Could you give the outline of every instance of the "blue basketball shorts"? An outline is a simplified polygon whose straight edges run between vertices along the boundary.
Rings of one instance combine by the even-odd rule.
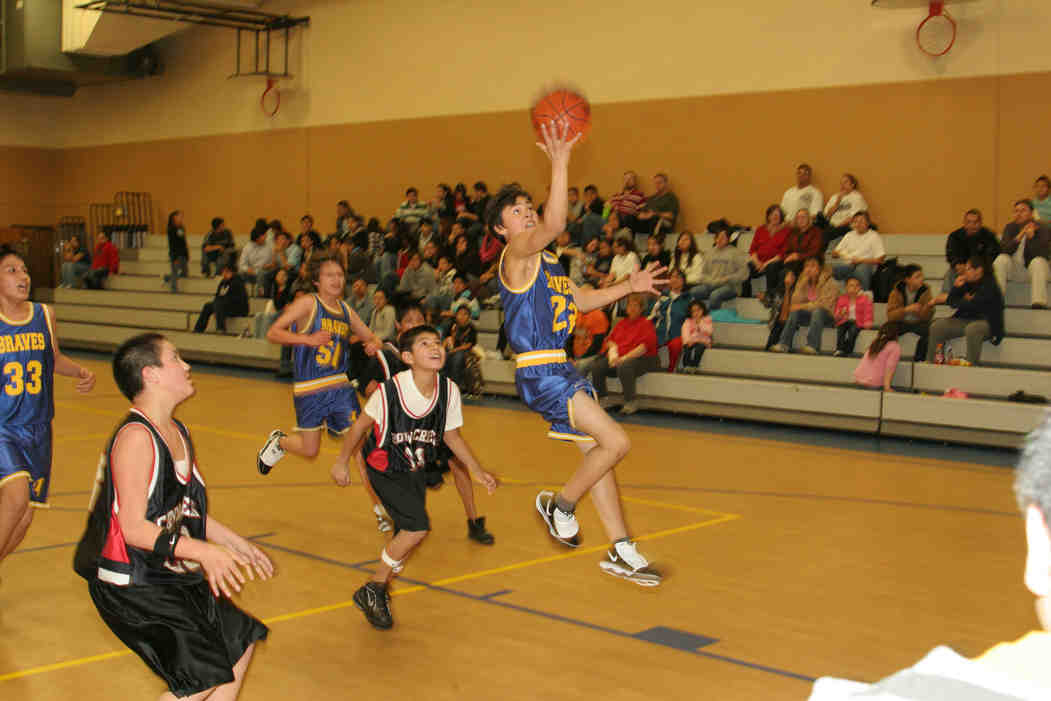
[[[590,381],[581,376],[572,364],[567,361],[520,368],[516,372],[516,384],[520,395],[529,408],[538,413],[551,425],[547,435],[555,440],[574,441],[594,441],[592,437],[576,429],[573,420],[571,400],[579,392],[583,391],[595,397],[596,393]]]
[[[29,483],[31,505],[46,508],[50,480],[52,460],[52,429],[51,422],[20,425],[0,425],[0,487],[17,479],[27,478]]]
[[[312,431],[326,428],[331,435],[338,436],[347,432],[360,413],[360,405],[354,389],[349,384],[338,388],[294,397],[294,402],[297,424],[296,431]]]

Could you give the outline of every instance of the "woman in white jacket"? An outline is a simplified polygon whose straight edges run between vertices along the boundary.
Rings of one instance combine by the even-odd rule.
[[[681,271],[685,277],[687,288],[700,284],[703,267],[703,256],[698,250],[693,234],[688,231],[683,231],[678,238],[672,261],[671,268]]]

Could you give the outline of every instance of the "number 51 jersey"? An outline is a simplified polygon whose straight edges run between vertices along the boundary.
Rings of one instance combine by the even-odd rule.
[[[0,314],[0,372],[3,376],[3,387],[0,391],[0,425],[20,425],[48,423],[53,419],[54,337],[50,320],[42,304],[31,302],[31,311],[27,318],[19,321],[11,320]]]

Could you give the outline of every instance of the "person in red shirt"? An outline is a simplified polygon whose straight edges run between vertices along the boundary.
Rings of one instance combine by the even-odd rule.
[[[780,205],[772,204],[765,211],[765,224],[756,229],[749,251],[749,279],[745,281],[742,297],[751,297],[751,278],[766,277],[766,290],[773,291],[780,283],[784,266],[785,248],[790,228],[785,222],[785,215]]]
[[[109,236],[106,232],[100,231],[97,235],[97,242],[92,257],[92,268],[83,278],[84,286],[89,289],[102,289],[104,280],[111,274],[119,274],[119,252],[115,245],[110,241]]]
[[[609,407],[611,402],[607,395],[607,376],[617,375],[621,383],[624,402],[620,414],[629,415],[637,412],[636,393],[636,384],[638,377],[658,369],[656,329],[650,320],[642,317],[643,303],[641,295],[633,294],[627,298],[627,316],[614,326],[603,346],[604,354],[599,355],[591,367],[592,379],[602,407]]]
[[[820,254],[823,243],[821,230],[813,225],[809,211],[801,209],[795,214],[794,225],[787,235],[784,251],[784,267],[791,269],[797,278],[801,272],[806,259]]]

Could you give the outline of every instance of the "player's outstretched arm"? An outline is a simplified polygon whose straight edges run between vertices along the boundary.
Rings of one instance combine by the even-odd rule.
[[[214,595],[232,596],[233,592],[239,592],[245,580],[240,568],[249,566],[250,561],[225,547],[164,530],[146,518],[149,483],[154,463],[153,438],[144,426],[131,425],[121,431],[112,448],[111,470],[116,489],[120,496],[118,519],[126,544],[168,559],[175,558],[191,560],[200,563],[205,572]]]
[[[303,295],[286,306],[282,313],[275,321],[267,332],[266,337],[269,342],[284,345],[303,345],[318,347],[331,342],[331,334],[327,331],[320,331],[310,334],[295,333],[290,330],[291,325],[296,322],[301,325],[307,322],[314,309],[315,302],[313,295]]]
[[[209,515],[207,519],[206,531],[209,541],[215,543],[231,550],[247,563],[246,570],[250,579],[254,579],[257,574],[263,581],[272,577],[274,573],[274,567],[268,556],[257,546],[235,532],[230,528]]]
[[[496,477],[482,468],[466,441],[457,429],[444,431],[444,442],[457,458],[466,466],[473,477],[486,487],[488,493],[492,495],[499,483]]]
[[[664,275],[666,268],[655,264],[650,264],[647,268],[633,273],[625,280],[609,287],[590,290],[581,290],[570,280],[574,300],[579,310],[584,313],[612,304],[628,294],[639,292],[660,295],[658,288],[665,285],[669,282]]]
[[[354,335],[363,342],[366,353],[371,356],[375,354],[382,346],[382,342],[353,309],[348,307],[349,319],[351,330]]]
[[[336,462],[331,469],[330,473],[334,481],[340,486],[347,486],[350,482],[349,462],[351,458],[360,448],[361,443],[375,422],[368,414],[362,412],[349,431],[344,439],[341,450]]]
[[[88,392],[95,386],[95,376],[93,372],[75,362],[60,351],[57,333],[57,327],[53,311],[45,304],[44,309],[50,322],[50,327],[53,335],[55,372],[60,375],[77,378],[76,389],[82,393]]]

